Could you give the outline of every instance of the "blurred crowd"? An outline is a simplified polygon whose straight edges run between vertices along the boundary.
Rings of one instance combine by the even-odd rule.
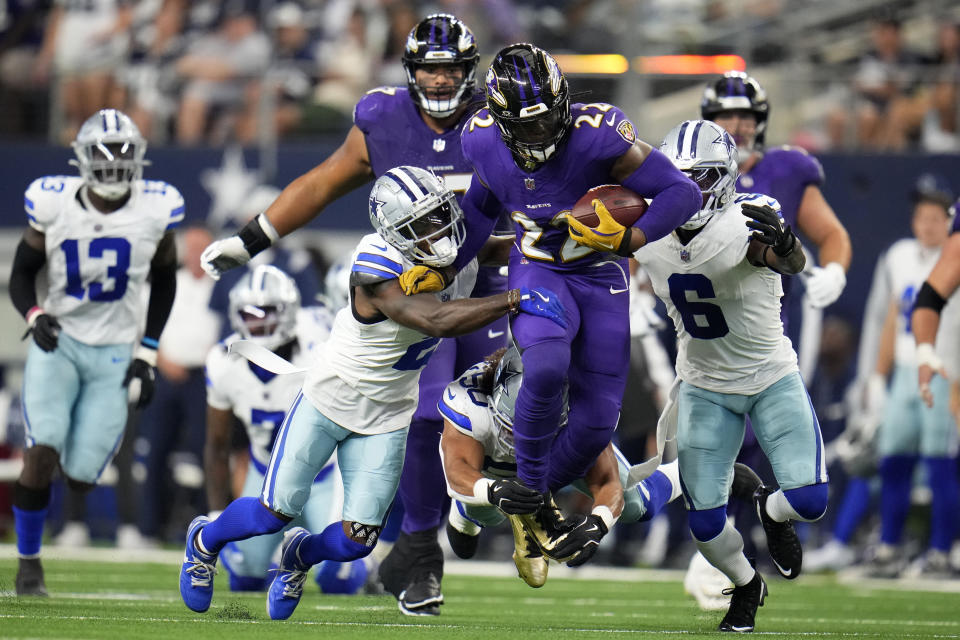
[[[951,0],[923,0],[905,20],[892,1],[870,3],[881,12],[846,11],[847,25],[833,44],[836,51],[805,47],[788,28],[798,15],[816,28],[816,18],[841,20],[825,3],[816,0],[788,3],[783,0],[567,0],[560,3],[528,0],[406,2],[381,0],[7,0],[0,8],[0,135],[44,137],[63,144],[72,140],[81,121],[98,108],[112,106],[130,114],[151,143],[188,145],[262,142],[273,139],[339,133],[349,126],[353,105],[370,87],[405,83],[397,61],[411,26],[429,11],[454,13],[472,27],[487,54],[510,42],[531,41],[554,52],[645,54],[680,53],[735,53],[750,64],[804,64],[820,72],[806,74],[805,88],[791,87],[786,93],[806,95],[801,112],[777,138],[816,150],[850,149],[951,151],[957,149],[958,87],[960,73],[960,4]],[[621,85],[641,78],[632,72],[600,86],[600,94],[624,93]],[[648,98],[668,93],[682,84],[650,82]],[[778,104],[793,103],[773,92]]]

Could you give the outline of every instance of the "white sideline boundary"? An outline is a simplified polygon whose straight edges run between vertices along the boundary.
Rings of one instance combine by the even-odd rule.
[[[139,562],[178,566],[184,557],[181,551],[149,549],[133,550],[122,550],[109,547],[61,547],[49,545],[43,548],[42,556],[45,561],[67,560],[71,561],[110,562]],[[805,585],[828,584],[838,584],[872,591],[901,590],[952,593],[960,593],[960,580],[940,580],[916,578],[901,578],[894,580],[875,579],[867,578],[852,570],[847,570],[834,576],[821,574],[802,575],[798,582]],[[592,580],[606,580],[624,582],[673,583],[681,585],[685,570],[648,569],[599,566],[573,569],[551,562],[550,579]],[[516,578],[516,568],[510,561],[467,561],[447,558],[444,564],[445,575]],[[16,546],[12,544],[0,544],[0,560],[12,560],[17,558]],[[775,576],[765,576],[770,580],[779,583],[787,583]]]

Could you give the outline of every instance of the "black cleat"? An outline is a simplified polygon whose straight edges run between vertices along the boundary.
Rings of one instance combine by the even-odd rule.
[[[768,592],[767,586],[760,573],[756,572],[752,580],[745,585],[723,590],[723,595],[731,595],[731,601],[727,612],[718,627],[719,631],[726,632],[750,632],[754,631],[755,616],[758,608],[763,605]]]
[[[797,578],[801,571],[803,550],[792,521],[777,522],[768,515],[766,509],[767,499],[774,491],[762,485],[753,496],[758,516],[766,534],[767,544],[772,560],[778,571],[784,578],[791,579]]]
[[[747,501],[752,501],[755,493],[763,484],[761,478],[747,465],[740,463],[735,463],[730,495],[732,497]]]
[[[432,572],[412,582],[398,597],[398,604],[400,611],[406,615],[415,616],[439,615],[439,606],[443,604],[443,597],[438,577]]]
[[[46,597],[49,595],[45,586],[43,569],[39,558],[19,558],[19,565],[17,574],[15,580],[15,591],[18,596],[35,596]]]
[[[466,534],[458,530],[448,522],[446,526],[446,534],[450,545],[455,554],[462,559],[470,559],[475,555],[478,547],[479,539],[479,534],[473,535]]]

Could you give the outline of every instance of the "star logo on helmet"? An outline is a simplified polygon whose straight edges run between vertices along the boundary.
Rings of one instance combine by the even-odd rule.
[[[380,200],[375,196],[371,194],[369,206],[370,208],[374,212],[377,217],[380,217],[382,213],[382,208],[385,204],[385,202]]]

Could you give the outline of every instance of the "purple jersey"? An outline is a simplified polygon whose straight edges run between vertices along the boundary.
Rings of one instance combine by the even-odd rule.
[[[394,166],[407,165],[423,168],[442,176],[447,186],[461,198],[469,185],[473,170],[461,151],[460,130],[466,117],[446,132],[438,134],[425,123],[406,88],[380,87],[370,91],[357,103],[354,114],[354,123],[364,134],[369,157],[374,174],[379,177]]]
[[[465,126],[462,136],[463,154],[472,164],[478,178],[509,213],[515,224],[517,246],[526,258],[558,270],[576,269],[610,257],[577,244],[569,236],[563,216],[571,210],[576,201],[592,187],[613,182],[610,172],[617,159],[629,150],[636,140],[633,125],[618,108],[608,104],[575,104],[571,106],[572,123],[571,132],[554,157],[530,173],[518,167],[505,144],[487,109],[480,110]]]
[[[960,216],[955,213],[953,219],[951,227],[951,234],[954,233],[960,232]]]
[[[810,185],[821,186],[824,181],[823,169],[819,161],[804,150],[796,147],[782,146],[765,151],[762,157],[749,172],[740,176],[737,183],[737,191],[762,194],[775,198],[781,204],[783,219],[796,230],[798,210],[806,187]]]

